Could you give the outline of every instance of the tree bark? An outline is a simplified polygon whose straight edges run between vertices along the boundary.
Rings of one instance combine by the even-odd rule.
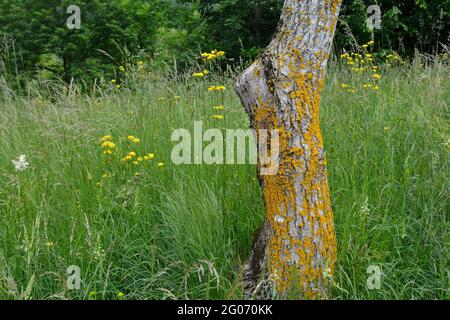
[[[285,0],[276,36],[265,50],[250,67],[239,76],[236,90],[250,118],[251,127],[258,133],[259,129],[279,129],[280,139],[279,171],[274,175],[266,176],[259,174],[266,210],[266,220],[255,236],[250,259],[244,270],[244,290],[247,297],[271,298],[273,293],[282,298],[326,298],[329,277],[332,273],[336,256],[336,243],[327,177],[325,153],[319,122],[319,106],[327,62],[330,54],[341,0]],[[264,147],[270,149],[269,145],[258,145],[259,149]]]

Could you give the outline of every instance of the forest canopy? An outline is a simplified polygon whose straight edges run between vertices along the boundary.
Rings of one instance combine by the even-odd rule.
[[[7,77],[29,78],[38,74],[42,77],[57,77],[67,81],[73,78],[90,82],[97,78],[112,75],[117,68],[132,58],[150,60],[155,67],[162,67],[176,63],[178,68],[182,69],[194,63],[200,52],[215,49],[224,50],[229,63],[249,62],[267,45],[276,29],[283,1],[278,0],[78,0],[0,0],[0,72]],[[392,51],[404,56],[412,56],[415,51],[434,54],[444,52],[449,41],[450,19],[450,0],[437,1],[431,0],[381,0],[375,1],[347,0],[343,3],[334,44],[334,52],[338,53],[356,48],[359,43],[375,40],[374,52],[385,55]],[[68,29],[66,22],[70,15],[66,9],[72,5],[78,5],[81,13],[81,25],[79,29]],[[366,22],[369,16],[368,7],[372,5],[378,5],[381,11],[381,27],[370,30]]]

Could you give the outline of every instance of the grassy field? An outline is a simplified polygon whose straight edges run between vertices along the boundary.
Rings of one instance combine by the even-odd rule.
[[[227,299],[242,298],[238,273],[249,252],[252,235],[264,217],[262,198],[252,165],[204,165],[174,166],[169,158],[174,144],[169,139],[174,128],[193,128],[193,120],[203,120],[205,128],[248,128],[248,120],[233,89],[234,72],[214,72],[202,79],[179,75],[149,73],[128,66],[128,80],[118,88],[108,80],[88,93],[80,93],[76,86],[65,87],[55,82],[31,82],[26,95],[17,96],[2,84],[0,121],[0,299],[159,299],[168,298]],[[378,90],[363,87],[372,76],[351,71],[346,65],[334,63],[329,68],[321,109],[338,243],[338,257],[331,299],[449,299],[448,239],[450,130],[449,126],[450,68],[441,62],[417,62],[395,66],[380,65]],[[80,290],[71,290],[66,286],[67,268],[72,265],[80,266],[82,283]],[[381,289],[367,289],[367,269],[372,264],[382,269]],[[99,139],[110,134],[116,147],[111,155],[105,155]],[[153,159],[140,162],[121,161],[131,150],[140,156],[152,153]],[[30,165],[25,171],[16,172],[12,160],[25,154]],[[222,93],[207,91],[209,85],[224,85],[228,89]],[[126,138],[130,135],[140,138],[140,144]],[[225,110],[213,110],[215,105],[225,105]],[[224,115],[223,119],[212,117],[217,114]]]

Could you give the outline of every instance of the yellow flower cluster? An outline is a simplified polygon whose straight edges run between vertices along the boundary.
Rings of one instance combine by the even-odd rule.
[[[226,87],[224,86],[210,86],[208,89],[208,91],[212,92],[213,91],[225,91],[226,89]]]
[[[399,59],[398,56],[397,56],[393,54],[388,54],[386,57],[387,60],[397,60]]]
[[[128,140],[136,144],[140,143],[140,139],[137,138],[131,135],[128,135],[127,138]]]
[[[370,46],[375,44],[376,43],[372,40],[367,43],[362,45],[361,47],[364,49],[366,49]]]
[[[354,93],[352,94],[356,93],[357,90],[349,85],[345,83],[342,83],[341,86],[342,89],[350,93]]]
[[[154,160],[156,156],[154,153],[149,153],[141,155],[134,151],[129,151],[121,160],[122,163],[130,162],[135,165],[138,165],[142,163]],[[99,141],[103,150],[103,154],[109,155],[113,154],[113,151],[117,149],[116,144],[112,142],[113,138],[111,135],[105,135]],[[140,143],[140,139],[132,135],[128,135],[127,140],[133,143]],[[161,168],[165,167],[164,162],[157,162],[157,167]],[[109,173],[105,173],[102,178],[106,179],[112,176]],[[102,183],[98,182],[96,186],[102,187]],[[88,180],[92,180],[92,176],[88,176]]]
[[[117,84],[117,80],[116,79],[112,79],[111,82],[117,89],[120,89],[121,85],[119,84]]]
[[[351,66],[351,71],[360,74],[367,74],[364,72],[372,72],[370,78],[376,83],[364,83],[361,88],[368,89],[372,89],[375,91],[379,91],[380,88],[376,81],[380,80],[381,76],[379,73],[379,67],[374,64],[374,58],[373,54],[367,52],[367,48],[368,48],[376,43],[372,40],[365,44],[360,47],[363,49],[361,53],[355,52],[344,53],[339,57],[345,61],[348,66]],[[358,90],[345,83],[342,83],[341,86],[342,89],[350,93],[356,93]]]
[[[116,144],[112,142],[112,136],[108,135],[105,135],[105,136],[101,138],[101,147],[104,149],[102,154],[109,155],[113,154],[114,149],[116,149]]]
[[[209,61],[217,59],[224,56],[225,52],[223,51],[213,50],[210,52],[205,52],[201,54],[201,56],[205,61]],[[216,114],[211,115],[212,118],[218,120],[224,120],[224,115],[219,112],[225,109],[225,108],[223,104],[223,95],[221,95],[222,98],[221,105],[217,105],[213,106],[213,108]],[[210,86],[206,89],[210,92],[222,92],[226,90],[226,87],[222,85],[213,85],[215,86]],[[198,78],[202,78],[208,74],[209,72],[208,70],[204,70],[201,72],[197,72],[192,74],[192,76]]]
[[[132,164],[139,165],[141,162],[146,161],[150,161],[154,159],[155,157],[156,156],[152,153],[149,153],[143,156],[138,156],[136,152],[132,151],[131,150],[122,160],[122,162],[126,162],[131,161],[134,163]]]
[[[204,70],[201,72],[197,72],[192,74],[193,77],[202,78],[209,74],[209,71],[208,70]]]
[[[141,60],[137,62],[137,64],[138,70],[142,72],[144,69],[145,64],[143,60],[142,62]]]
[[[212,108],[216,111],[222,111],[226,108],[225,107],[224,105],[217,105]],[[224,115],[220,114],[215,114],[211,117],[214,119],[218,120],[222,120],[224,119]]]
[[[380,90],[379,89],[379,86],[375,84],[375,85],[368,83],[367,84],[363,84],[362,88],[363,87],[365,89],[372,89],[376,91]]]
[[[210,53],[206,52],[202,53],[201,56],[204,59],[208,61],[213,61],[211,60],[217,59],[224,56],[225,54],[225,52],[224,51],[212,50]]]
[[[378,74],[374,74],[372,75],[373,79],[378,80],[382,79],[380,78],[382,77]]]

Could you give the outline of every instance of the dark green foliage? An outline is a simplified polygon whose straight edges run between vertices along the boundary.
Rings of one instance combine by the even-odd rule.
[[[219,47],[227,52],[228,56],[236,59],[241,56],[248,57],[254,56],[263,48],[268,44],[276,28],[281,10],[283,1],[279,0],[208,0],[202,2],[202,11],[210,29],[209,36],[214,46]]]
[[[152,38],[155,33],[156,21],[163,14],[162,10],[157,9],[160,1],[154,0],[147,1],[133,0],[110,1],[92,0],[63,1],[49,0],[44,1],[36,0],[1,0],[0,5],[0,36],[6,35],[14,37],[16,46],[20,51],[20,56],[16,59],[18,63],[18,71],[44,69],[63,77],[67,82],[72,78],[91,80],[102,76],[104,72],[113,72],[114,66],[121,63],[127,50],[136,53],[142,48],[152,50]],[[66,20],[71,15],[66,13],[67,8],[73,4],[78,5],[81,9],[81,28],[72,30],[66,26]],[[58,57],[56,65],[49,65],[44,62],[49,59],[49,55]]]
[[[267,45],[276,29],[283,0],[75,0],[0,0],[0,71],[8,79],[13,76],[17,79],[38,75],[45,78],[58,77],[68,82],[72,78],[90,83],[94,78],[112,78],[120,65],[124,64],[133,57],[145,55],[152,60],[155,66],[170,65],[176,61],[179,69],[192,64],[202,50],[220,49],[226,51],[229,62],[250,61]],[[335,41],[336,50],[349,49],[374,38],[376,51],[393,50],[405,55],[412,55],[416,48],[422,52],[434,53],[441,52],[449,42],[450,19],[450,0],[397,0],[344,0]],[[377,3],[382,9],[382,28],[371,33],[366,24],[368,6]],[[66,21],[70,14],[66,13],[67,7],[74,4],[81,8],[81,30],[71,30],[67,28]]]
[[[450,38],[450,0],[377,0],[344,0],[342,8],[335,41],[336,47],[348,49],[356,45],[355,41],[361,43],[374,39],[378,50],[387,49],[396,51],[403,55],[413,55],[416,48],[421,52],[428,53],[439,53],[445,48],[441,44],[448,45]],[[376,4],[380,6],[382,16],[381,30],[375,29],[373,34],[367,27],[366,21],[367,15],[367,6]]]

